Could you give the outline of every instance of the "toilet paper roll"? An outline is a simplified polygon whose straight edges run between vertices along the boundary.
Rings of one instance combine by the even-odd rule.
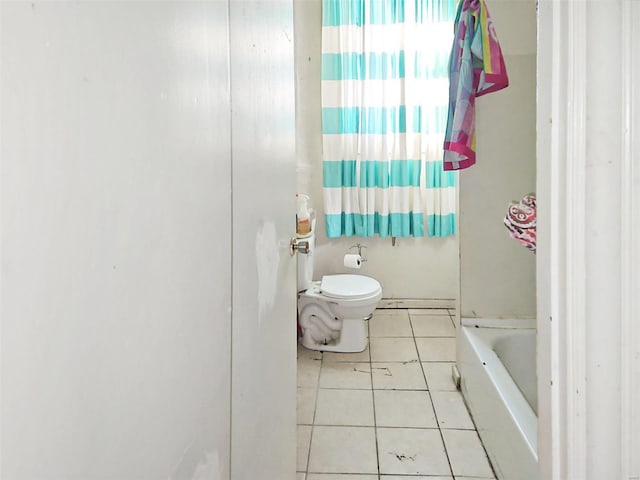
[[[360,269],[362,262],[362,258],[360,255],[356,254],[346,254],[344,257],[344,266],[348,268]]]

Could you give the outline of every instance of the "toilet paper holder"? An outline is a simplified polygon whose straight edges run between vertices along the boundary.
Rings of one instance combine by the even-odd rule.
[[[367,261],[366,254],[367,247],[368,246],[357,243],[359,244],[353,245],[347,250],[347,254],[354,254],[356,249],[357,250],[357,254],[361,257],[361,262],[365,262]]]

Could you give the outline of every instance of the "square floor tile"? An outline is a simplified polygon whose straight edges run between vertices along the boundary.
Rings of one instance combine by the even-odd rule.
[[[374,394],[376,425],[380,427],[401,427],[424,428],[437,428],[437,424],[430,397],[428,391],[375,390]]]
[[[445,310],[454,305],[454,301],[450,299],[397,299],[397,308],[401,309],[418,310],[424,310],[422,309],[431,310]]]
[[[369,331],[371,337],[412,337],[413,335],[408,315],[406,310],[397,310],[398,313],[384,313],[377,311],[375,312],[373,317],[369,322]]]
[[[311,444],[311,449],[308,472],[312,473],[362,473],[377,474],[376,449],[376,440],[375,429],[371,427],[342,427],[316,426]]]
[[[415,316],[411,316],[411,323],[413,328],[413,332],[416,337],[455,337],[456,333],[453,323],[448,316],[419,315]]]
[[[338,474],[309,474],[306,480],[378,480],[378,475],[364,475]],[[409,480],[405,478],[404,480]]]
[[[307,471],[307,462],[309,454],[310,444],[311,439],[312,427],[310,426],[297,426],[297,450],[296,471]]]
[[[427,386],[422,371],[418,362],[407,362],[403,363],[377,363],[372,365],[373,389],[422,390],[426,390]]]
[[[495,476],[485,477],[477,477],[461,476],[457,476],[453,478],[456,480],[495,480]]]
[[[413,338],[370,338],[371,358],[371,362],[402,362],[418,360],[415,343]]]
[[[415,338],[421,361],[452,362],[456,360],[456,338]]]
[[[372,386],[371,379],[371,369],[369,363],[324,362],[321,369],[320,378],[320,388],[366,389],[370,390]]]
[[[313,388],[299,387],[297,389],[297,424],[304,424],[309,425],[313,424],[314,413],[316,404],[316,399],[317,389]]]
[[[421,309],[409,308],[408,313],[410,316],[415,315],[449,315],[449,310],[447,309]]]
[[[373,316],[374,318],[379,315],[387,316],[391,317],[391,316],[404,319],[408,318],[409,314],[407,309],[381,309],[379,308],[374,311]]]
[[[469,429],[474,430],[475,428],[460,392],[433,391],[431,394],[438,422],[439,428],[460,429]]]
[[[369,345],[363,352],[349,353],[323,352],[323,360],[326,364],[326,362],[370,362]]]
[[[454,480],[454,477],[448,476],[408,476],[410,477],[404,476],[386,475],[382,475],[379,480]]]
[[[296,476],[296,480],[307,480],[306,478],[306,474],[303,472],[297,472]]]
[[[493,472],[477,433],[476,431],[451,430],[443,430],[442,432],[454,475],[457,477],[462,476],[493,478]]]
[[[393,310],[397,308],[397,300],[393,299],[382,299],[378,302],[377,306],[377,310]]]
[[[315,425],[340,425],[363,426],[374,426],[373,399],[371,390],[351,390],[329,389],[319,389],[315,419]]]
[[[323,355],[321,351],[306,349],[301,343],[297,343],[297,356],[298,360],[322,360],[322,355]]]
[[[456,365],[452,362],[426,362],[422,364],[426,378],[429,391],[456,391],[457,388],[453,380],[452,373],[453,366]]]
[[[317,388],[320,374],[320,370],[322,362],[321,360],[310,359],[306,358],[299,358],[297,362],[297,387],[304,387]]]
[[[431,475],[450,475],[451,472],[440,433],[437,429],[377,428],[380,474]]]

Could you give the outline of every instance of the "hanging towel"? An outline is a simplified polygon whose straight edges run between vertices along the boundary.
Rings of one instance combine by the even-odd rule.
[[[532,193],[522,198],[521,202],[514,202],[510,203],[507,214],[504,219],[504,223],[511,237],[518,241],[535,254],[536,252],[536,228],[537,218],[536,197]]]
[[[484,0],[460,0],[454,26],[455,36],[449,64],[450,87],[449,92],[449,110],[444,145],[444,170],[457,170],[467,168],[475,164],[475,97],[500,90],[508,86],[508,78],[502,53],[493,24]]]

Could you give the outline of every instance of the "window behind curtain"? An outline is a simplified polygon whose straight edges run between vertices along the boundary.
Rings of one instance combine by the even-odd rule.
[[[444,172],[442,166],[442,146],[448,106],[448,60],[453,36],[454,4],[448,1],[426,0],[323,0],[322,75],[323,179],[327,236],[348,236],[445,236],[455,234],[456,172]]]

